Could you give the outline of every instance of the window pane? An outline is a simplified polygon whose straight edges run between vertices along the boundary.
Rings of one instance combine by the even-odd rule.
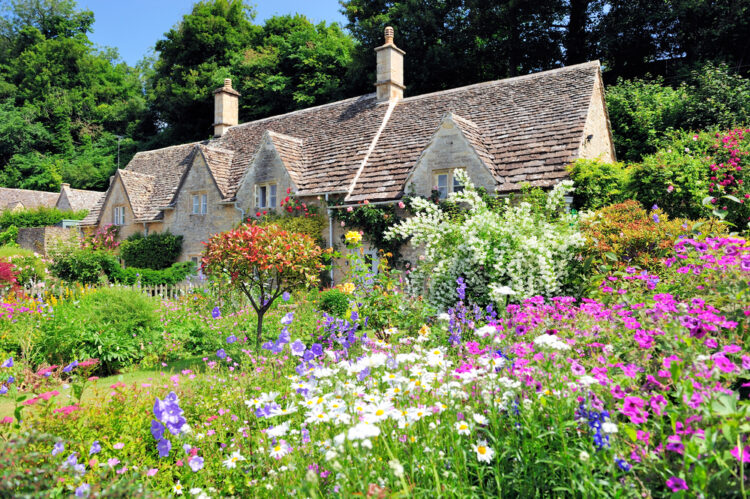
[[[207,212],[207,195],[205,194],[204,193],[201,197],[201,212],[202,214],[206,214]]]
[[[453,192],[459,192],[463,191],[464,187],[458,180],[454,171],[453,178]]]
[[[197,195],[193,195],[192,198],[192,211],[194,214],[199,213],[199,198]]]
[[[276,195],[277,185],[273,184],[268,187],[270,188],[269,205],[267,205],[271,208],[275,208],[276,206]]]
[[[260,204],[259,206],[264,209],[267,205],[267,186],[261,186],[260,189]]]
[[[439,194],[440,199],[446,199],[448,192],[448,174],[440,174],[436,176],[437,182],[437,187]]]

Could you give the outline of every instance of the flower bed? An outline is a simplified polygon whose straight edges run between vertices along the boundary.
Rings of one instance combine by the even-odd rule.
[[[311,336],[294,329],[294,313],[287,313],[278,325],[278,338],[258,353],[232,334],[216,354],[204,358],[204,368],[129,386],[118,383],[95,387],[97,402],[55,412],[43,397],[23,413],[24,423],[7,422],[0,431],[11,436],[10,453],[22,446],[26,467],[47,478],[42,488],[80,496],[126,490],[132,495],[279,496],[424,496],[447,495],[591,496],[744,495],[747,488],[746,463],[750,461],[748,386],[750,357],[746,347],[750,306],[747,290],[750,244],[740,239],[681,240],[662,277],[631,271],[604,282],[598,299],[532,298],[498,313],[461,302],[413,336],[391,329],[385,339],[366,333],[364,317],[326,318]],[[5,476],[14,475],[17,492],[41,485],[23,479],[17,464],[2,468]],[[456,295],[464,297],[460,281]]]

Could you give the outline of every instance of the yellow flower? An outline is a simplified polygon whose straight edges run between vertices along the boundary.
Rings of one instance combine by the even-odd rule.
[[[429,336],[430,332],[431,332],[429,326],[425,324],[422,327],[419,331],[419,335],[425,337]]]
[[[362,235],[358,232],[354,231],[350,231],[345,234],[345,240],[347,244],[358,244],[360,243],[362,239]]]
[[[349,282],[348,283],[342,284],[341,287],[341,291],[347,294],[351,294],[353,293],[355,289],[355,285],[353,283]]]

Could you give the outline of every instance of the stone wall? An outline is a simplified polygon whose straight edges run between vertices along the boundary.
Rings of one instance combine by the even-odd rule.
[[[50,250],[56,245],[76,237],[78,233],[78,228],[65,228],[50,226],[48,227],[24,228],[20,228],[18,233],[17,242],[20,247],[34,251],[42,255],[46,256]]]
[[[611,162],[615,161],[615,153],[609,126],[609,120],[606,108],[603,92],[603,85],[599,76],[592,94],[592,100],[590,104],[579,151],[579,157],[586,159],[598,159],[605,162]]]
[[[106,226],[114,223],[114,207],[125,206],[125,224],[120,226],[118,239],[121,241],[133,234],[139,232],[144,233],[144,225],[141,223],[136,223],[134,219],[134,215],[131,209],[129,201],[119,176],[116,176],[111,187],[108,199],[102,209],[100,217],[100,226]]]
[[[220,204],[222,196],[214,181],[202,155],[197,154],[177,196],[174,209],[166,210],[162,227],[151,227],[149,232],[158,232],[168,229],[171,233],[184,236],[182,250],[179,260],[184,261],[199,257],[204,251],[204,243],[214,234],[229,230],[239,223],[241,216],[240,212],[231,204]],[[207,194],[207,214],[193,214],[192,196]]]
[[[458,168],[465,169],[469,177],[477,187],[485,187],[489,192],[494,192],[496,184],[492,175],[479,158],[451,117],[446,117],[442,122],[439,129],[419,159],[405,186],[405,193],[429,197],[434,186],[434,174],[439,171],[446,171]]]
[[[266,135],[254,160],[248,169],[243,179],[236,195],[238,205],[250,216],[267,208],[258,208],[255,203],[255,185],[270,182],[276,182],[277,188],[276,208],[278,212],[280,203],[287,195],[288,188],[294,193],[298,187],[293,183],[270,138]]]

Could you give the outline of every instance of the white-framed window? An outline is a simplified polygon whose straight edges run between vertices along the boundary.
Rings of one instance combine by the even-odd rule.
[[[454,173],[459,169],[452,169],[450,170],[435,171],[433,175],[433,188],[438,191],[439,199],[446,199],[450,193],[461,192],[465,187],[460,183]]]
[[[274,183],[268,183],[266,184],[257,184],[255,190],[255,204],[256,208],[275,208],[277,205],[277,185]]]
[[[192,214],[207,214],[207,194],[194,194],[192,197]]]
[[[125,225],[125,206],[115,206],[113,212],[113,224],[117,226]]]

